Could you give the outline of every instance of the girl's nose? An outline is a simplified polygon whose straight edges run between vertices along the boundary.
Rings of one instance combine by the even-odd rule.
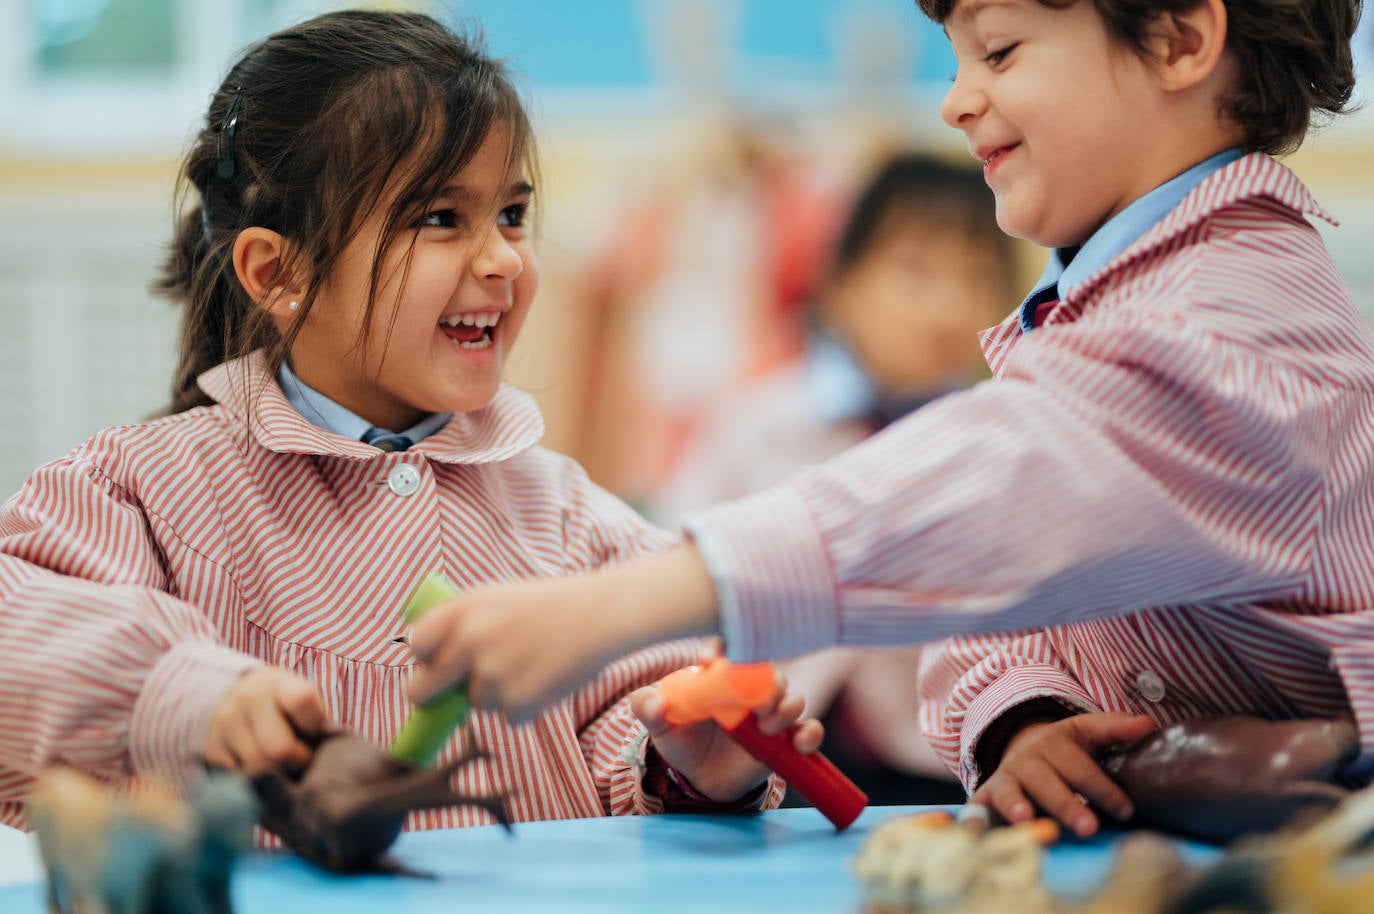
[[[960,130],[986,111],[987,103],[986,95],[981,89],[973,85],[970,77],[957,74],[954,81],[942,102],[940,111],[942,118],[948,125]]]
[[[520,253],[498,228],[493,226],[473,259],[473,272],[480,277],[507,281],[514,280],[524,270],[524,262]]]

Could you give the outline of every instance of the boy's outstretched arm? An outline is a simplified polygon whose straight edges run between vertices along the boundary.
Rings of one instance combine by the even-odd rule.
[[[607,662],[636,648],[674,638],[715,633],[718,628],[717,599],[711,579],[694,546],[685,542],[660,553],[638,557],[600,570],[567,577],[524,582],[472,591],[432,610],[412,629],[411,646],[422,666],[411,685],[412,700],[422,704],[454,684],[466,680],[473,703],[478,708],[500,708],[515,722],[525,721],[592,678]]]

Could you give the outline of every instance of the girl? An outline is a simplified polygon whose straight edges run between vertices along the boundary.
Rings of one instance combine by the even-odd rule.
[[[343,11],[271,36],[246,52],[214,95],[183,171],[193,203],[185,215],[161,286],[187,309],[170,416],[150,424],[109,429],[36,473],[0,513],[0,822],[24,824],[21,799],[39,771],[61,762],[113,779],[154,776],[185,785],[207,764],[243,771],[307,763],[311,738],[335,720],[385,745],[410,710],[405,689],[413,664],[396,615],[409,588],[426,572],[440,568],[463,586],[585,569],[666,545],[666,538],[590,481],[575,463],[536,447],[543,424],[530,398],[500,383],[502,364],[527,315],[539,279],[528,226],[534,151],[528,122],[504,69],[431,19],[413,14]],[[518,730],[495,712],[477,711],[447,752],[471,740],[491,757],[462,771],[456,787],[468,793],[509,790],[512,820],[655,812],[666,808],[741,809],[776,803],[781,786],[712,725],[668,731],[656,691],[638,688],[698,659],[697,644],[679,642],[653,646],[607,665],[587,688]],[[412,828],[481,822],[478,810],[458,808],[417,814]],[[800,698],[779,695],[762,724],[777,733],[799,717]],[[819,744],[819,725],[807,722],[794,741],[805,752]],[[610,613],[653,611],[653,606],[607,606]]]

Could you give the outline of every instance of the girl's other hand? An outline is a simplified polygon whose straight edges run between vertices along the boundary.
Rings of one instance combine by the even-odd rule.
[[[765,781],[770,770],[739,745],[712,720],[675,727],[667,723],[665,703],[656,685],[635,690],[630,697],[631,709],[646,727],[655,748],[662,760],[688,780],[697,791],[713,801],[727,803],[738,800]],[[781,733],[801,719],[804,703],[802,695],[787,690],[785,679],[779,675],[777,689],[770,704],[755,711],[760,730],[769,735]],[[798,725],[792,736],[792,746],[802,753],[812,753],[820,747],[824,733],[822,725],[816,719],[806,719]],[[703,659],[708,659],[719,650],[708,648]]]
[[[214,714],[205,746],[205,759],[208,765],[252,776],[276,765],[290,771],[299,771],[309,763],[316,740],[325,732],[328,721],[324,708],[312,685],[302,677],[277,667],[265,666],[244,673],[228,692]]]
[[[1105,772],[1097,760],[1098,753],[1110,747],[1138,742],[1155,731],[1150,717],[1113,712],[1080,714],[1057,721],[1031,723],[1016,733],[1009,742],[997,768],[974,793],[968,802],[991,808],[1012,824],[1031,820],[1037,806],[1082,838],[1095,834],[1099,824],[1093,808],[1104,811],[1121,821],[1129,820],[1135,812],[1128,796]]]

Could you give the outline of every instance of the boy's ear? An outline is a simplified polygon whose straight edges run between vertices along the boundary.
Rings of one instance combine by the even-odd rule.
[[[274,316],[283,317],[289,316],[292,310],[291,303],[300,299],[304,291],[295,285],[290,276],[282,274],[286,251],[286,241],[279,233],[260,226],[255,226],[242,230],[236,237],[232,253],[232,260],[237,278],[248,295]]]
[[[1179,12],[1160,14],[1150,26],[1145,36],[1146,49],[1150,51],[1166,90],[1185,90],[1203,82],[1216,71],[1226,48],[1228,22],[1224,0],[1200,0],[1192,8]]]

